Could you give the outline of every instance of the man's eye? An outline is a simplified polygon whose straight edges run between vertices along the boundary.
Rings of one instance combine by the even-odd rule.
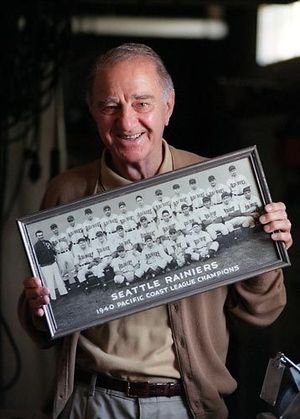
[[[147,112],[152,109],[152,104],[151,104],[148,102],[135,102],[134,104],[134,108],[139,112]]]
[[[99,111],[104,114],[109,115],[113,114],[118,110],[118,106],[114,104],[110,105],[104,105],[99,107]]]

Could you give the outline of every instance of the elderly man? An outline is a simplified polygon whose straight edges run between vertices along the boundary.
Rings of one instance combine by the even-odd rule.
[[[57,391],[54,402],[53,416],[63,418],[85,417],[87,410],[89,418],[177,418],[226,419],[228,414],[223,397],[235,391],[236,383],[225,366],[229,338],[226,324],[226,315],[230,312],[241,319],[260,326],[269,325],[278,317],[286,302],[281,269],[236,284],[230,287],[225,286],[165,305],[111,321],[105,324],[65,337],[60,350],[60,362],[58,370]],[[100,160],[83,167],[71,170],[52,180],[44,198],[43,207],[48,207],[147,178],[204,160],[204,158],[169,146],[163,138],[164,127],[168,125],[174,106],[174,91],[172,81],[159,56],[148,46],[137,44],[123,44],[98,58],[91,74],[89,84],[88,104],[105,148]],[[49,293],[37,278],[27,278],[24,282],[25,291],[20,299],[20,318],[24,325],[41,345],[47,345],[46,336],[37,327],[44,313],[43,304],[49,303]],[[288,249],[292,243],[290,225],[283,203],[270,203],[259,220],[273,239],[283,241]]]

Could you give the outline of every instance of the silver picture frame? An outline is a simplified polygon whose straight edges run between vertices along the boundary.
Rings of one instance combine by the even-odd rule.
[[[71,203],[40,211],[17,219],[17,223],[25,250],[33,275],[41,278],[43,284],[51,290],[50,303],[44,307],[51,338],[56,338],[124,316],[129,315],[199,293],[247,279],[274,269],[288,267],[290,263],[287,251],[281,242],[275,242],[262,229],[258,219],[265,205],[271,201],[271,196],[256,146],[246,148],[106,192],[90,196]]]

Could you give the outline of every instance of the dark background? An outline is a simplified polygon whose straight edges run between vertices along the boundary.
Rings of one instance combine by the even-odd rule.
[[[296,363],[300,363],[299,308],[300,287],[298,280],[300,268],[298,255],[300,199],[300,122],[299,117],[300,69],[299,58],[261,68],[255,62],[257,5],[261,2],[251,1],[219,1],[230,30],[228,36],[220,41],[147,38],[137,37],[112,37],[71,34],[70,17],[88,14],[97,15],[204,17],[211,2],[191,0],[168,0],[80,1],[61,1],[58,6],[49,1],[12,2],[2,15],[1,109],[1,195],[5,199],[5,157],[7,150],[6,135],[8,127],[21,120],[34,131],[41,114],[51,99],[51,93],[58,80],[62,80],[64,98],[68,159],[69,168],[98,158],[101,146],[85,103],[85,83],[89,66],[96,55],[123,42],[141,42],[150,45],[161,55],[174,81],[176,93],[176,107],[164,136],[171,144],[210,157],[257,144],[273,200],[282,200],[287,204],[292,222],[295,244],[289,253],[293,265],[285,270],[288,304],[280,318],[270,327],[259,329],[235,323],[231,325],[232,336],[228,364],[239,385],[238,391],[227,400],[231,407],[231,419],[253,419],[257,413],[269,408],[258,398],[269,357],[281,350]],[[34,182],[38,178],[44,162],[39,160],[39,143],[33,135],[33,141],[24,145],[24,162],[30,162],[29,178]],[[51,155],[51,176],[58,172],[59,152],[56,148]],[[19,16],[25,16],[29,24],[22,29]],[[24,136],[16,135],[14,141],[21,141]],[[52,63],[51,72],[46,64]]]

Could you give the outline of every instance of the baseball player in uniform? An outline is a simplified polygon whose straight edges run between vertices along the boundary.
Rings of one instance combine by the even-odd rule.
[[[173,258],[173,260],[170,264],[170,266],[175,267],[181,267],[185,265],[190,259],[189,255],[185,252],[188,247],[186,239],[181,231],[174,228],[170,228],[169,233],[169,239],[163,242],[163,247],[167,254]]]
[[[141,267],[145,270],[146,275],[150,275],[154,277],[156,275],[160,273],[165,269],[166,269],[168,264],[172,263],[172,257],[165,252],[162,245],[154,242],[151,235],[145,235],[145,245],[142,251],[141,256]]]
[[[85,238],[84,228],[83,228],[82,224],[76,223],[75,220],[74,216],[70,215],[67,218],[68,224],[69,222],[69,227],[67,227],[66,232],[69,242],[70,249],[71,249],[74,256],[76,256],[76,253],[79,249],[78,240],[82,238],[86,239]]]
[[[162,219],[159,221],[157,229],[158,229],[158,235],[160,239],[161,243],[164,240],[169,238],[169,231],[171,227],[175,227],[177,223],[177,222],[171,211],[171,213],[166,209],[165,208],[162,212]]]
[[[137,228],[138,228],[135,216],[135,213],[132,211],[128,211],[127,207],[125,203],[125,202],[122,201],[118,204],[120,212],[118,220],[119,221],[119,225],[123,226],[124,230],[126,233],[126,235],[132,239],[132,241],[136,242],[137,240]]]
[[[179,229],[186,235],[191,233],[192,231],[192,226],[194,222],[199,222],[201,221],[196,211],[198,210],[193,211],[189,208],[192,208],[185,203],[181,205],[181,212],[177,217],[178,222],[177,225],[177,229]],[[201,200],[202,202],[202,197]]]
[[[259,216],[262,208],[262,204],[260,199],[256,196],[252,196],[251,188],[252,187],[248,186],[243,189],[243,196],[240,201],[241,214],[244,215],[251,216],[256,220]]]
[[[116,226],[119,225],[119,220],[117,215],[116,214],[112,214],[110,205],[105,205],[103,209],[104,213],[104,217],[100,218],[102,228],[103,230],[106,234],[109,241],[112,241],[115,233],[116,233]]]
[[[231,234],[237,226],[242,228],[241,235],[242,237],[245,236],[249,228],[253,228],[255,226],[255,222],[253,217],[249,215],[247,216],[241,214],[240,204],[240,200],[236,197],[232,197],[227,191],[222,194],[223,204],[222,208],[225,214],[223,218],[226,226]],[[246,231],[243,229],[247,229]]]
[[[171,199],[171,206],[173,211],[177,216],[180,212],[181,214],[181,206],[184,202],[185,203],[188,205],[190,205],[190,201],[187,195],[182,193],[180,189],[180,185],[178,184],[174,184],[172,187],[174,194],[172,198]]]
[[[156,214],[152,206],[150,205],[144,204],[144,200],[142,196],[138,195],[136,198],[137,207],[135,211],[135,214],[136,222],[139,223],[142,216],[146,216],[149,223],[150,223],[154,222],[156,218]]]
[[[117,248],[121,245],[124,247],[126,252],[128,253],[132,252],[132,253],[136,254],[137,251],[138,241],[135,235],[135,240],[132,240],[132,236],[129,236],[125,231],[122,225],[118,225],[116,228],[116,234],[114,237],[113,244],[115,253],[117,252]]]
[[[46,287],[49,288],[50,294],[50,298],[55,301],[56,297],[56,288],[61,296],[68,293],[63,280],[56,261],[56,253],[54,248],[52,244],[49,240],[45,240],[43,231],[37,230],[35,234],[37,241],[34,245],[35,252]]]
[[[210,175],[208,178],[210,185],[207,189],[207,195],[210,196],[212,204],[214,205],[221,204],[223,203],[222,198],[222,193],[226,191],[226,192],[230,192],[230,190],[228,186],[221,183],[217,183],[216,179],[214,175]]]
[[[189,181],[190,190],[187,194],[188,201],[191,206],[191,209],[195,211],[203,207],[203,198],[205,195],[205,191],[197,185],[197,182],[195,178],[190,178]]]
[[[220,205],[212,205],[210,196],[205,196],[203,199],[204,207],[199,210],[199,216],[201,221],[204,228],[209,234],[213,240],[217,240],[217,233],[220,232],[224,236],[228,235],[229,233],[228,229],[224,223],[223,224],[223,219],[224,213]]]
[[[84,212],[86,219],[82,224],[84,230],[84,234],[91,244],[92,241],[96,240],[96,232],[102,229],[101,222],[100,218],[93,215],[93,213],[92,209],[88,208],[86,208]]]
[[[241,197],[243,194],[243,189],[247,186],[249,186],[249,183],[247,179],[244,175],[238,174],[237,170],[235,165],[230,165],[228,170],[229,170],[230,177],[229,178],[226,183],[232,195],[232,196]]]
[[[92,242],[91,249],[92,247],[94,258],[95,265],[90,269],[96,277],[101,278],[105,275],[105,270],[109,265],[112,259],[114,251],[111,246],[106,237],[105,233],[101,230],[96,232],[96,240]]]
[[[91,269],[95,264],[94,260],[96,256],[94,250],[90,247],[88,246],[87,242],[84,238],[80,238],[78,241],[79,248],[76,252],[74,262],[77,273],[77,277],[80,283],[84,282],[88,279],[86,277],[87,273],[92,272]]]
[[[111,266],[114,272],[114,282],[117,284],[123,284],[125,281],[126,285],[132,282],[136,279],[140,279],[143,276],[144,272],[140,265],[139,261],[132,252],[127,253],[123,245],[119,245],[117,248],[117,257],[113,258],[111,262]]]
[[[158,230],[156,226],[156,223],[149,223],[147,217],[143,215],[140,219],[140,226],[138,230],[138,241],[140,249],[144,248],[145,242],[145,236],[150,235],[155,242],[158,239],[159,235]]]
[[[66,233],[60,233],[57,224],[51,224],[50,228],[54,235],[49,239],[55,249],[57,262],[60,272],[63,277],[65,282],[69,281],[69,284],[73,284],[76,283],[74,276],[74,257],[72,253],[69,248],[69,241],[68,237]]]
[[[163,196],[163,193],[161,189],[156,189],[155,192],[156,199],[153,203],[152,206],[155,211],[157,221],[160,221],[162,217],[162,211],[164,210],[168,210],[170,214],[172,214],[171,201],[172,200],[168,197]]]
[[[214,257],[219,247],[219,243],[217,241],[213,240],[209,233],[201,229],[201,224],[196,221],[193,225],[193,232],[188,236],[186,236],[186,240],[189,247],[186,249],[186,253],[190,255],[192,261],[197,261],[201,260],[201,261],[211,257]]]

